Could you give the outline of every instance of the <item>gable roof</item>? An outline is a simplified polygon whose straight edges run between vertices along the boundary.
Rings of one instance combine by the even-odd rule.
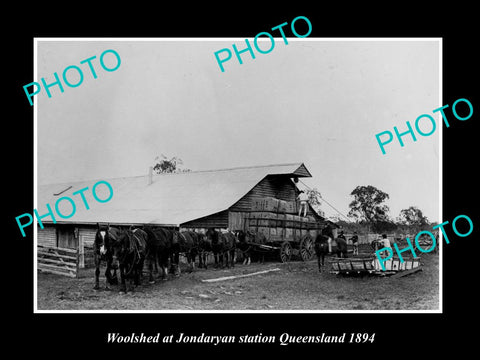
[[[115,224],[153,224],[169,226],[178,226],[183,223],[228,209],[263,179],[269,175],[283,175],[291,177],[312,177],[303,163],[286,164],[245,167],[226,169],[167,174],[154,174],[150,186],[148,182],[148,176],[127,177],[45,185],[38,186],[37,209],[40,215],[45,215],[47,202],[53,210],[57,201],[62,197],[69,197],[75,201],[76,211],[68,220],[55,215],[57,223],[75,223],[94,224],[98,222]],[[107,181],[113,187],[113,197],[108,202],[102,203],[96,201],[92,194],[92,186],[101,180]],[[59,211],[66,216],[72,213],[72,207],[68,200],[63,200],[58,203]],[[107,199],[110,193],[106,185],[98,185],[96,192],[99,199]],[[83,193],[90,208],[87,210],[79,194],[73,195],[73,193],[88,186]],[[44,217],[42,223],[52,223],[51,217]]]

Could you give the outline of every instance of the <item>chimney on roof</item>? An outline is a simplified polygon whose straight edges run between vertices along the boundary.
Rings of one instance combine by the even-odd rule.
[[[153,167],[151,166],[149,167],[148,176],[148,184],[146,185],[151,185],[153,181],[152,177],[153,175]]]

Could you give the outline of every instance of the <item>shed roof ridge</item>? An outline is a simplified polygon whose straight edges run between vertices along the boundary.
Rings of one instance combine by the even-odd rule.
[[[295,162],[293,163],[281,163],[277,164],[259,165],[245,166],[241,166],[229,168],[218,169],[204,170],[199,170],[194,172],[212,172],[227,171],[245,169],[265,168],[269,167],[282,166],[289,166],[296,165],[300,166],[304,164],[301,162]]]
[[[165,176],[202,173],[215,172],[220,172],[238,170],[256,169],[280,166],[290,166],[297,165],[300,167],[305,164],[302,162],[295,162],[291,163],[285,163],[264,165],[242,166],[230,168],[217,169],[203,170],[198,170],[181,172],[167,173],[157,173],[151,174],[156,177],[159,176]],[[87,179],[71,181],[67,181],[56,183],[37,184],[37,186],[46,186],[57,185],[59,186],[63,185],[67,186],[72,184],[79,183],[97,181],[102,181],[139,178],[145,178],[149,174],[141,174],[143,175],[121,176],[109,178],[103,178]]]

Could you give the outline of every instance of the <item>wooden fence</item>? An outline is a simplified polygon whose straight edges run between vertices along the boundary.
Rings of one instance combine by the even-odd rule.
[[[79,265],[79,250],[64,248],[41,246],[43,245],[37,245],[37,268],[39,271],[76,278],[78,273]]]

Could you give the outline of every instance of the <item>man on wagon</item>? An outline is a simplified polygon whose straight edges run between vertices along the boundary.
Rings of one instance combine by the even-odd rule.
[[[307,213],[308,203],[308,195],[302,190],[300,190],[298,197],[297,197],[300,203],[299,208],[299,212],[298,216],[301,216],[302,209],[304,211],[304,215],[303,216],[305,217]]]

